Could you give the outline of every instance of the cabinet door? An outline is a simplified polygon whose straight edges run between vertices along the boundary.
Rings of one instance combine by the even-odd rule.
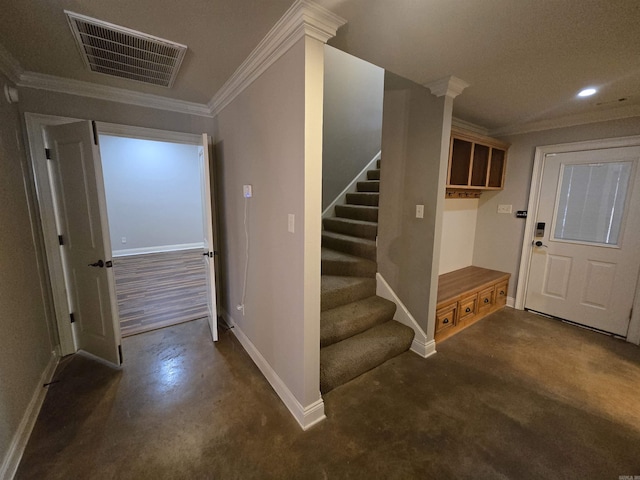
[[[473,152],[473,143],[471,142],[456,138],[453,138],[451,150],[451,155],[449,167],[449,185],[468,186],[472,152]]]
[[[485,187],[487,183],[487,176],[489,164],[490,152],[490,147],[476,143],[473,150],[472,174],[471,177],[471,186]]]
[[[506,152],[504,150],[496,148],[492,148],[488,182],[487,183],[487,187],[498,188],[503,188],[503,181],[504,177]]]

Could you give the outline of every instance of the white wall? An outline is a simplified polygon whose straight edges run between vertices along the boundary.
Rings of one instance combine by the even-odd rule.
[[[130,253],[146,253],[201,246],[203,239],[201,180],[198,146],[112,136],[100,135],[100,145],[112,247],[115,255]],[[127,243],[121,242],[124,236]]]
[[[323,199],[322,209],[326,209],[375,156],[380,150],[381,140],[384,73],[383,69],[325,44],[324,97],[323,148]]]
[[[472,265],[475,240],[475,236],[479,199],[449,198],[444,201],[440,263],[439,268],[439,274],[443,274]]]

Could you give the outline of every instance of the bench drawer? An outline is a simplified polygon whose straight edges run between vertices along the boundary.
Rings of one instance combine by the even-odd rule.
[[[457,307],[457,301],[441,308],[436,311],[436,333],[451,327],[455,324],[456,319]]]

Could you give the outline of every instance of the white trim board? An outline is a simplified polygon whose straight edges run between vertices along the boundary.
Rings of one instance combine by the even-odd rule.
[[[216,116],[255,80],[295,44],[299,40],[305,36],[309,36],[325,43],[335,35],[337,31],[346,21],[323,7],[309,0],[297,0],[291,6],[223,86],[212,98],[208,105],[212,115]]]
[[[50,382],[55,372],[59,358],[54,351],[52,354],[47,365],[42,373],[19,425],[11,440],[9,447],[0,467],[0,479],[13,479],[20,462],[26,446],[46,396],[47,390],[44,385]]]
[[[331,203],[322,213],[322,219],[326,218],[335,217],[333,208],[337,205],[346,203],[346,195],[349,193],[357,193],[357,183],[367,179],[367,171],[370,170],[377,160],[381,159],[381,151],[379,151],[367,165],[363,169],[345,188]]]
[[[191,250],[200,249],[204,248],[204,242],[196,242],[198,243],[180,244],[158,246],[144,247],[127,249],[113,250],[112,255],[114,258],[119,257],[147,254]]]
[[[380,273],[376,273],[376,295],[391,301],[395,303],[398,307],[395,314],[394,319],[399,322],[413,329],[415,333],[415,336],[411,346],[411,350],[422,357],[427,358],[436,353],[436,344],[434,339],[429,340],[426,334],[406,307]]]
[[[222,314],[226,323],[272,387],[299,424],[303,430],[309,429],[326,418],[324,411],[324,403],[322,398],[311,404],[305,407],[301,405],[286,385],[251,341],[246,335],[227,311],[223,309]]]
[[[536,147],[527,211],[529,212],[527,217],[522,242],[522,249],[515,300],[515,309],[524,310],[525,299],[528,284],[534,228],[536,221],[545,156],[552,154],[634,146],[640,145],[640,136],[623,137],[594,140]],[[640,309],[634,308],[629,325],[627,338],[628,342],[640,345]],[[640,279],[636,286],[634,305],[640,304]]]
[[[203,104],[138,92],[126,89],[45,74],[27,71],[21,74],[17,86],[87,97],[102,100],[164,110],[193,115],[211,117],[211,112],[207,105]]]
[[[101,122],[96,122],[98,134],[130,138],[173,143],[202,146],[202,136],[199,134],[195,134],[167,131],[149,128]]]

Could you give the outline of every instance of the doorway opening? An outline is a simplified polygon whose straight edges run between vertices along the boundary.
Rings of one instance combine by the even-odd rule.
[[[202,260],[203,236],[201,178],[199,151],[203,146],[100,134],[99,138],[114,269],[116,292],[121,332],[123,337],[193,320],[207,316],[206,272]]]
[[[640,342],[640,316],[635,308],[640,298],[639,272],[640,224],[638,209],[640,194],[640,137],[626,137],[536,148],[527,222],[525,229],[515,308],[530,310],[621,337],[632,343]]]
[[[206,313],[213,341],[217,340],[217,291],[215,252],[217,245],[214,184],[209,163],[210,138],[206,134],[196,135],[26,113],[25,117],[31,158],[38,197],[50,281],[54,302],[56,326],[59,334],[59,354],[63,356],[82,350],[112,364],[122,364],[121,333],[116,296],[114,265],[121,258],[137,253],[156,253],[134,245],[128,251],[122,248],[122,234],[119,243],[113,242],[110,233],[103,163],[100,157],[99,138],[119,137],[193,146],[196,150],[200,185],[190,185],[189,190],[195,190],[200,198],[199,208],[194,208],[201,221],[200,240],[191,244],[175,244],[162,250],[189,250],[204,266],[206,309],[199,310]],[[148,200],[152,207],[158,208],[167,191],[155,199],[140,190],[139,196]],[[151,217],[149,213],[136,221],[143,224]],[[128,182],[132,179],[130,171],[125,177]],[[186,216],[184,205],[180,215]],[[183,227],[174,225],[177,231]],[[111,247],[119,244],[119,250]]]

